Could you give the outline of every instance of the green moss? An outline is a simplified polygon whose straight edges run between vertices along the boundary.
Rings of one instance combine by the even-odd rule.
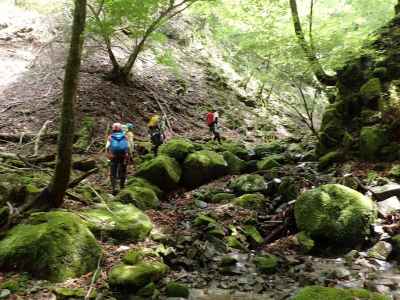
[[[220,203],[225,201],[229,201],[235,198],[236,196],[234,194],[228,193],[217,193],[212,196],[209,202],[214,203]]]
[[[258,170],[268,170],[272,169],[276,167],[280,167],[285,161],[285,157],[281,155],[272,155],[270,156],[265,158],[257,163],[257,166]]]
[[[252,243],[259,244],[257,245],[263,244],[264,240],[263,238],[255,226],[251,225],[245,225],[243,229],[245,235],[247,236],[251,243]]]
[[[367,103],[372,100],[379,98],[381,94],[382,90],[381,83],[379,78],[371,78],[370,80],[361,87],[360,92],[361,96],[365,102],[366,103]]]
[[[164,154],[171,157],[175,159],[179,162],[183,162],[187,156],[195,151],[195,147],[194,146],[189,140],[180,138],[175,138],[170,140],[166,143],[161,146],[159,150],[159,153]]]
[[[160,262],[155,261],[153,262],[141,262],[133,266],[121,264],[113,268],[109,274],[108,279],[110,287],[114,290],[125,292],[136,292],[140,289],[151,283],[160,279],[167,273],[168,267],[164,264]]]
[[[332,288],[316,286],[312,286],[301,289],[298,293],[292,300],[318,300],[322,299],[327,300],[352,300],[356,299],[365,300],[387,300],[391,299],[387,296],[361,289],[346,289]]]
[[[24,291],[27,289],[28,282],[30,277],[26,275],[28,274],[22,274],[16,277],[13,276],[12,278],[5,280],[1,283],[0,284],[0,290],[5,289],[9,290],[11,293],[15,293],[19,292]]]
[[[321,169],[325,169],[335,163],[340,162],[343,158],[343,153],[340,151],[332,151],[319,158],[319,168]]]
[[[153,226],[149,217],[133,205],[125,205],[114,201],[107,206],[104,204],[98,204],[95,208],[82,211],[81,214],[88,226],[96,235],[110,237],[121,240],[134,240],[132,241],[142,240],[148,236]]]
[[[199,186],[212,180],[227,174],[228,170],[228,165],[223,156],[215,152],[210,151],[206,150],[202,150],[191,154],[187,157],[184,163],[183,182],[186,186],[191,187]]]
[[[254,149],[255,154],[258,159],[261,159],[269,155],[278,154],[279,154],[285,151],[286,147],[286,146],[283,142],[279,141],[275,141],[273,142],[269,142],[271,143],[257,145]]]
[[[86,117],[82,120],[81,124],[80,128],[81,128],[78,133],[79,138],[78,139],[74,145],[74,148],[79,151],[84,152],[88,150],[86,149],[90,146],[93,135],[95,123],[94,118],[90,117]]]
[[[310,252],[314,247],[315,246],[315,242],[304,232],[299,232],[301,233],[296,234],[296,240],[301,252],[306,254]]]
[[[368,127],[363,127],[360,134],[360,151],[362,158],[369,160],[373,160],[378,158],[379,152],[383,146],[387,144],[388,138],[387,133],[385,129],[379,126],[370,126]]]
[[[146,299],[151,298],[155,293],[157,289],[155,284],[152,282],[150,282],[150,283],[143,287],[139,289],[137,293],[136,294],[141,297],[143,297]]]
[[[122,259],[123,263],[127,265],[135,265],[142,261],[145,256],[145,253],[141,250],[130,250]]]
[[[153,190],[159,198],[163,196],[164,193],[163,192],[159,187],[151,183],[147,180],[143,178],[137,177],[130,177],[127,181],[127,187],[144,187]]]
[[[188,287],[182,284],[177,283],[173,282],[171,282],[167,284],[166,289],[166,293],[168,297],[185,298],[189,298],[189,292],[190,294]]]
[[[283,201],[288,202],[292,200],[295,200],[298,196],[300,191],[300,187],[298,182],[297,182],[295,178],[288,176],[282,177],[282,181],[278,188],[278,193],[282,198]]]
[[[47,213],[38,213],[33,215],[28,219],[26,224],[20,224],[10,230],[0,242],[0,268],[5,269],[14,269],[26,271],[39,278],[44,278],[53,281],[62,281],[68,278],[80,276],[96,269],[97,264],[101,251],[100,247],[92,234],[84,224],[79,217],[71,213],[60,211],[54,211]]]
[[[155,209],[160,206],[160,202],[156,194],[153,190],[146,187],[132,186],[130,185],[124,189],[116,196],[115,201],[124,203],[133,204],[140,209],[144,210],[151,209]]]
[[[237,237],[233,236],[229,236],[225,238],[227,239],[226,240],[227,244],[230,248],[241,250],[246,250],[246,247]]]
[[[363,239],[363,237],[369,233],[369,228],[376,218],[376,208],[372,200],[363,196],[362,194],[354,190],[339,184],[327,184],[315,189],[304,192],[297,200],[295,204],[295,215],[296,223],[299,229],[306,232],[311,238],[317,241],[324,241],[333,244],[345,244],[349,246]]]
[[[317,155],[320,156],[326,154],[331,149],[341,144],[342,139],[345,132],[342,113],[340,112],[340,108],[343,103],[337,103],[331,104],[325,109],[322,120],[320,132],[320,141],[318,145],[317,151]]]
[[[246,162],[238,157],[234,154],[228,151],[226,151],[222,153],[224,158],[228,165],[229,173],[230,174],[241,174],[245,168],[246,166]]]
[[[231,188],[238,194],[256,193],[259,192],[266,192],[267,188],[267,184],[263,177],[259,175],[244,175],[237,178],[230,183],[229,186]]]
[[[72,288],[58,287],[53,290],[57,297],[57,300],[64,300],[81,299],[85,299],[87,292],[85,289],[81,288]],[[95,299],[96,297],[96,292],[94,289],[89,296],[89,299]]]
[[[246,194],[241,196],[237,198],[232,201],[233,204],[244,208],[253,209],[257,210],[265,207],[266,201],[265,197],[261,194],[257,193],[258,194]]]
[[[158,155],[157,157],[142,164],[136,174],[136,176],[141,177],[145,179],[159,187],[163,190],[171,190],[177,187],[181,177],[182,171],[177,161],[176,160],[165,155]]]
[[[205,227],[205,228],[210,235],[222,237],[225,236],[224,228],[214,219],[207,215],[203,214],[198,214],[198,216],[194,219],[193,224],[196,226],[200,226]]]
[[[246,146],[240,143],[229,141],[225,141],[221,144],[214,144],[212,148],[213,148],[214,151],[221,152],[229,152],[233,154],[239,158],[243,160],[247,160],[249,155],[249,151],[247,150]]]
[[[393,165],[389,173],[390,176],[396,178],[400,178],[400,165]]]
[[[254,259],[254,263],[259,271],[263,273],[274,273],[276,270],[278,266],[278,259],[277,257],[273,255],[267,254],[268,255],[264,255],[256,256]]]

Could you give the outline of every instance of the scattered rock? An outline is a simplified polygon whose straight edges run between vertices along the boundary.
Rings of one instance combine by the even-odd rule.
[[[305,253],[309,253],[314,248],[315,244],[315,243],[305,232],[301,232],[297,234],[296,233],[295,240],[296,243],[299,247],[301,252],[307,254]]]
[[[263,193],[267,192],[268,188],[268,185],[263,177],[259,175],[244,175],[239,177],[232,181],[229,185],[229,187],[233,189],[235,193],[240,194],[238,195],[253,193]]]
[[[166,293],[168,297],[185,298],[189,298],[189,294],[190,294],[188,287],[182,284],[177,283],[173,282],[171,282],[167,284],[166,289]]]
[[[365,290],[359,289],[346,289],[332,288],[316,286],[312,286],[301,289],[291,300],[318,300],[322,299],[327,300],[349,300],[353,299],[378,300],[387,300],[391,299],[387,296],[382,295]]]
[[[378,201],[382,201],[394,196],[400,197],[400,184],[394,183],[392,182],[385,185],[376,187],[372,187],[371,190],[373,192],[374,196]]]
[[[253,209],[257,210],[265,208],[266,200],[266,198],[261,194],[259,193],[255,193],[257,194],[246,194],[239,197],[233,200],[232,201],[231,203],[238,206],[249,209]]]
[[[256,256],[253,261],[257,268],[260,272],[269,274],[275,272],[278,266],[278,259],[277,257],[273,255],[268,254],[266,255]]]
[[[187,156],[195,151],[195,147],[189,140],[181,138],[173,138],[166,143],[160,146],[159,151],[160,154],[163,154],[171,157],[175,159],[179,162],[183,162]]]
[[[400,202],[397,196],[393,196],[383,201],[377,203],[378,208],[378,212],[385,218],[392,213],[400,210]]]
[[[119,192],[115,199],[115,201],[134,205],[141,210],[154,209],[158,208],[160,206],[160,202],[158,198],[156,193],[151,189],[146,187],[134,186],[127,186],[126,188]]]

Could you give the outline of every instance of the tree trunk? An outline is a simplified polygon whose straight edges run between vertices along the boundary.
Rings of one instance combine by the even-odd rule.
[[[65,70],[65,74],[63,88],[63,99],[61,111],[61,121],[58,140],[57,157],[55,172],[51,182],[44,193],[43,193],[49,202],[49,207],[60,207],[63,203],[63,201],[70,179],[72,160],[72,149],[74,137],[74,109],[79,81],[79,73],[81,62],[81,55],[84,38],[84,34],[86,15],[86,0],[75,0],[75,6],[70,46],[68,58]]]
[[[326,74],[316,55],[315,51],[313,49],[307,42],[301,26],[301,24],[298,12],[297,4],[296,0],[289,0],[295,32],[296,36],[298,40],[299,44],[305,53],[306,56],[317,79],[324,85],[328,86],[332,86],[336,85],[337,79],[337,75],[333,76]]]
[[[396,15],[400,13],[400,0],[399,0],[396,6],[395,7],[395,13]]]

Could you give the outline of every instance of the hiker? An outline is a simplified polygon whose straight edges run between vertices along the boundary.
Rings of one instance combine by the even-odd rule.
[[[219,125],[219,116],[218,112],[214,109],[207,113],[207,124],[209,127],[210,132],[212,133],[214,137],[213,139],[214,141],[216,140],[221,144],[220,130]]]
[[[111,162],[110,169],[110,178],[112,187],[112,191],[113,195],[117,195],[117,191],[116,187],[118,178],[120,181],[120,189],[123,189],[125,185],[127,166],[129,158],[129,148],[128,141],[122,129],[122,124],[118,123],[114,123],[112,126],[112,132],[107,141],[106,147],[107,155]]]
[[[155,114],[155,115],[151,116],[148,123],[149,132],[151,141],[153,145],[152,150],[155,156],[157,155],[158,150],[159,146],[163,143],[165,139],[164,132],[165,127],[163,124],[163,120],[161,120],[159,115]]]
[[[133,162],[134,142],[134,137],[133,130],[134,126],[132,123],[128,123],[123,126],[123,130],[127,139],[129,148],[129,151],[130,161]]]

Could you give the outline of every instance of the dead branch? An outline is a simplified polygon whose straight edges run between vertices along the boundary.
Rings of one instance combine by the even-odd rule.
[[[97,168],[93,168],[95,169],[90,170],[87,172],[83,174],[69,183],[68,188],[70,189],[76,187],[81,182],[85,179],[91,175],[95,173],[100,169]]]
[[[39,151],[39,149],[41,138],[46,132],[47,130],[47,126],[53,121],[47,120],[43,125],[41,129],[39,131],[35,140],[34,151],[34,152],[33,156],[37,156]]]

